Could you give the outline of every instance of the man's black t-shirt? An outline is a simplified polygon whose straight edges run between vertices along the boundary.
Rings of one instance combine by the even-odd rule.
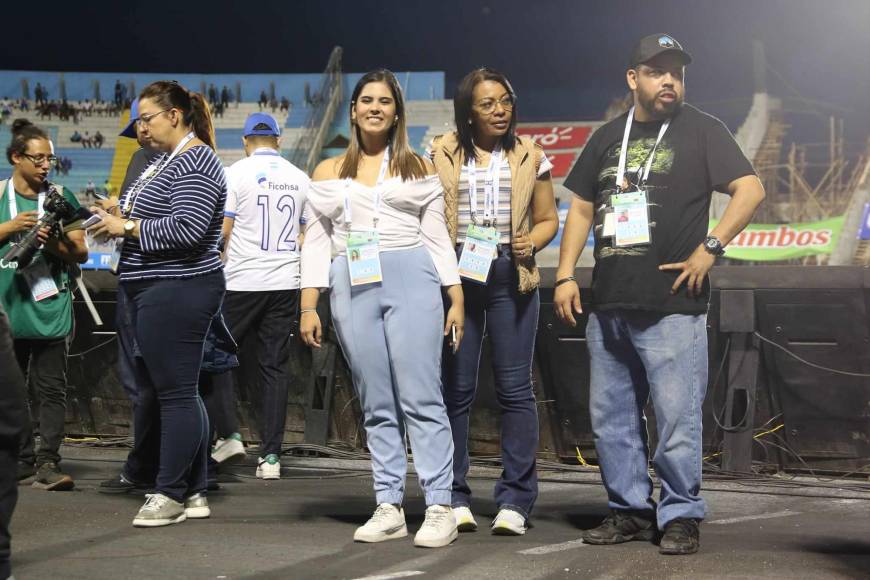
[[[639,309],[670,313],[698,314],[706,312],[709,299],[709,281],[705,280],[702,295],[693,299],[688,296],[685,282],[678,293],[671,295],[670,290],[680,271],[658,271],[658,265],[684,261],[703,242],[708,230],[709,206],[713,190],[723,191],[728,182],[756,173],[723,122],[685,103],[673,118],[661,142],[656,149],[650,173],[645,185],[649,207],[651,243],[647,245],[615,248],[611,238],[601,238],[605,212],[610,206],[610,197],[615,191],[615,179],[627,113],[607,123],[595,132],[585,147],[579,160],[564,182],[564,186],[583,199],[594,203],[595,265],[593,275],[591,308],[596,309]],[[632,124],[627,153],[626,176],[631,184],[637,184],[642,167],[653,149],[662,121],[642,123],[635,120]]]

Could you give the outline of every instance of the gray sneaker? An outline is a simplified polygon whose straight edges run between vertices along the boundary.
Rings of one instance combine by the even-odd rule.
[[[187,498],[184,505],[184,512],[187,518],[192,519],[204,519],[210,517],[210,508],[206,496],[200,493],[196,493]]]
[[[184,504],[176,501],[160,493],[146,494],[146,500],[133,521],[133,527],[158,527],[183,522],[187,517]]]
[[[59,468],[56,463],[50,461],[42,464],[37,470],[32,487],[49,491],[67,491],[74,488],[74,482],[72,477],[62,472]]]

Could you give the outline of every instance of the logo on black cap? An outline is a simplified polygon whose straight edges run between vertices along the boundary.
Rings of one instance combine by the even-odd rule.
[[[673,39],[668,36],[662,36],[658,40],[659,47],[668,48],[675,48],[675,43]]]

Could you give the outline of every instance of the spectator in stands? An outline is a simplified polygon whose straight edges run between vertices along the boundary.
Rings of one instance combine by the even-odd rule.
[[[0,302],[0,369],[4,369],[0,373],[0,578],[12,578],[10,559],[10,523],[17,500],[17,496],[20,443],[28,424],[26,417],[24,380],[17,363],[9,320]]]
[[[594,234],[596,262],[592,277],[592,302],[585,333],[590,360],[590,410],[592,431],[611,514],[598,526],[583,532],[584,543],[609,545],[635,540],[658,540],[660,554],[693,554],[699,549],[699,524],[706,512],[702,488],[702,409],[708,382],[707,314],[710,295],[708,273],[725,246],[746,226],[765,194],[761,182],[724,123],[683,102],[685,66],[693,60],[671,36],[658,33],[642,38],[633,49],[625,77],[634,99],[630,110],[596,129],[563,185],[574,194],[563,232],[554,293],[556,315],[573,327],[581,310],[580,292],[572,274],[591,228]],[[661,484],[658,505],[653,496],[644,406],[652,400],[659,439],[652,462]],[[732,195],[719,223],[710,231],[708,211],[713,190]],[[644,210],[609,229],[607,216],[628,213],[625,194]]]
[[[461,81],[454,98],[456,132],[434,138],[431,153],[445,191],[447,227],[460,255],[466,243],[490,243],[495,255],[475,272],[462,271],[466,310],[465,339],[455,356],[444,356],[442,367],[445,401],[450,419],[454,446],[452,501],[460,531],[472,531],[478,528],[471,510],[471,490],[467,481],[469,418],[476,392],[484,335],[488,335],[492,345],[492,364],[501,419],[501,451],[503,470],[494,490],[498,512],[490,529],[498,535],[524,535],[538,492],[536,465],[539,425],[531,375],[540,300],[538,290],[540,276],[534,259],[535,251],[546,246],[556,234],[559,225],[550,173],[552,166],[539,144],[516,134],[516,97],[506,76],[494,70],[483,68],[471,72]],[[494,195],[484,195],[485,188],[498,188]]]
[[[30,108],[29,103],[27,99],[22,98],[19,102],[19,106],[18,107],[21,112],[29,112]]]
[[[457,529],[451,508],[452,446],[448,419],[441,391],[440,368],[443,337],[456,332],[456,347],[461,340],[463,321],[462,293],[455,256],[444,221],[442,188],[430,162],[414,153],[408,142],[404,104],[399,83],[391,71],[379,70],[365,74],[355,86],[350,103],[351,142],[345,154],[322,162],[315,170],[308,197],[310,212],[302,254],[301,334],[308,345],[320,347],[322,330],[316,307],[320,291],[329,287],[332,317],[361,402],[374,476],[377,507],[371,519],[354,533],[355,541],[380,542],[408,535],[402,505],[407,467],[404,438],[407,430],[427,508],[424,523],[415,536],[415,546],[444,547],[456,539]],[[362,248],[378,257],[348,263],[347,252]],[[452,302],[445,319],[440,287],[444,286]],[[361,267],[374,267],[380,281],[374,284]],[[347,241],[351,223],[359,235],[361,242]],[[331,261],[334,248],[340,255]]]
[[[41,445],[35,450],[33,429],[27,428],[21,443],[19,477],[23,483],[33,483],[34,487],[49,490],[67,490],[74,486],[73,478],[59,470],[60,446],[63,442],[67,384],[66,379],[68,346],[73,324],[71,270],[87,260],[88,254],[83,231],[65,232],[43,228],[38,236],[43,246],[27,270],[28,275],[18,275],[16,267],[0,266],[0,301],[9,316],[16,355],[20,368],[27,378],[31,400],[31,414],[38,424]],[[13,124],[10,144],[7,149],[7,159],[13,167],[12,177],[0,183],[0,256],[5,255],[11,243],[37,223],[37,217],[47,195],[47,178],[54,159],[53,148],[45,131],[24,119],[17,119]],[[65,188],[54,186],[73,207],[78,208],[79,204],[74,194]]]
[[[99,130],[97,130],[93,138],[93,142],[95,147],[97,148],[101,148],[105,140],[104,136],[103,136]]]
[[[220,100],[222,107],[224,110],[228,107],[230,99],[230,92],[227,86],[225,84],[221,90],[220,96]]]
[[[97,193],[96,185],[93,180],[94,179],[89,179],[86,184],[84,192],[86,200],[90,200],[92,198],[97,199],[96,193]]]
[[[276,111],[278,107],[278,100],[274,96],[269,100],[269,105],[271,109],[273,115]]]
[[[268,97],[267,93],[263,90],[260,94],[259,100],[258,102],[260,110],[267,106],[269,100]]]
[[[290,350],[289,328],[298,306],[300,259],[298,238],[310,180],[307,175],[279,155],[280,130],[275,119],[266,113],[254,113],[247,118],[243,131],[243,144],[247,156],[227,169],[228,194],[223,229],[225,243],[227,292],[223,307],[230,333],[242,345],[247,336],[256,336],[256,346],[247,360],[256,360],[259,368],[257,388],[247,390],[261,392],[262,411],[259,431],[263,440],[256,476],[265,479],[280,479],[280,458],[284,434],[289,386],[287,368]],[[216,451],[233,441],[218,441]],[[268,180],[268,188],[258,181],[265,174]],[[273,224],[285,224],[281,233]],[[261,210],[268,212],[264,221]]]
[[[280,110],[282,112],[289,111],[290,106],[290,102],[288,98],[285,96],[281,97]]]
[[[160,435],[159,463],[154,490],[133,520],[134,526],[152,527],[174,524],[191,517],[207,517],[209,512],[205,496],[207,485],[208,424],[206,410],[197,389],[205,336],[223,298],[225,283],[217,247],[226,195],[226,183],[223,168],[214,151],[214,132],[208,106],[203,95],[189,91],[174,81],[160,81],[149,84],[140,95],[138,129],[162,155],[124,192],[117,216],[95,207],[103,220],[91,229],[94,234],[124,240],[119,262],[119,303],[126,311],[118,314],[131,320],[141,360],[132,368],[139,408],[159,413]]]
[[[80,143],[82,140],[82,135],[78,132],[77,128],[70,137],[70,141],[74,143]]]
[[[109,198],[113,197],[115,192],[114,187],[108,177],[103,184],[103,191],[106,197]]]
[[[72,160],[68,157],[61,157],[62,163],[62,167],[64,175],[68,175],[73,166]]]
[[[36,106],[39,106],[43,104],[45,98],[45,94],[40,82],[37,82],[36,86],[34,90],[35,102]]]

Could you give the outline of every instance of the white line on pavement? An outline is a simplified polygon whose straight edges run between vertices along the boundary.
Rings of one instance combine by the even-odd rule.
[[[518,554],[529,555],[540,555],[563,551],[586,546],[581,539],[561,543],[541,546],[534,548],[518,551]]]
[[[354,580],[391,580],[395,579],[422,575],[426,573],[423,571],[404,571],[392,573],[379,575],[361,577]]]
[[[797,515],[801,514],[799,512],[788,510],[778,512],[766,513],[730,518],[711,521],[705,523],[712,525],[732,524],[747,521],[769,519]]]

